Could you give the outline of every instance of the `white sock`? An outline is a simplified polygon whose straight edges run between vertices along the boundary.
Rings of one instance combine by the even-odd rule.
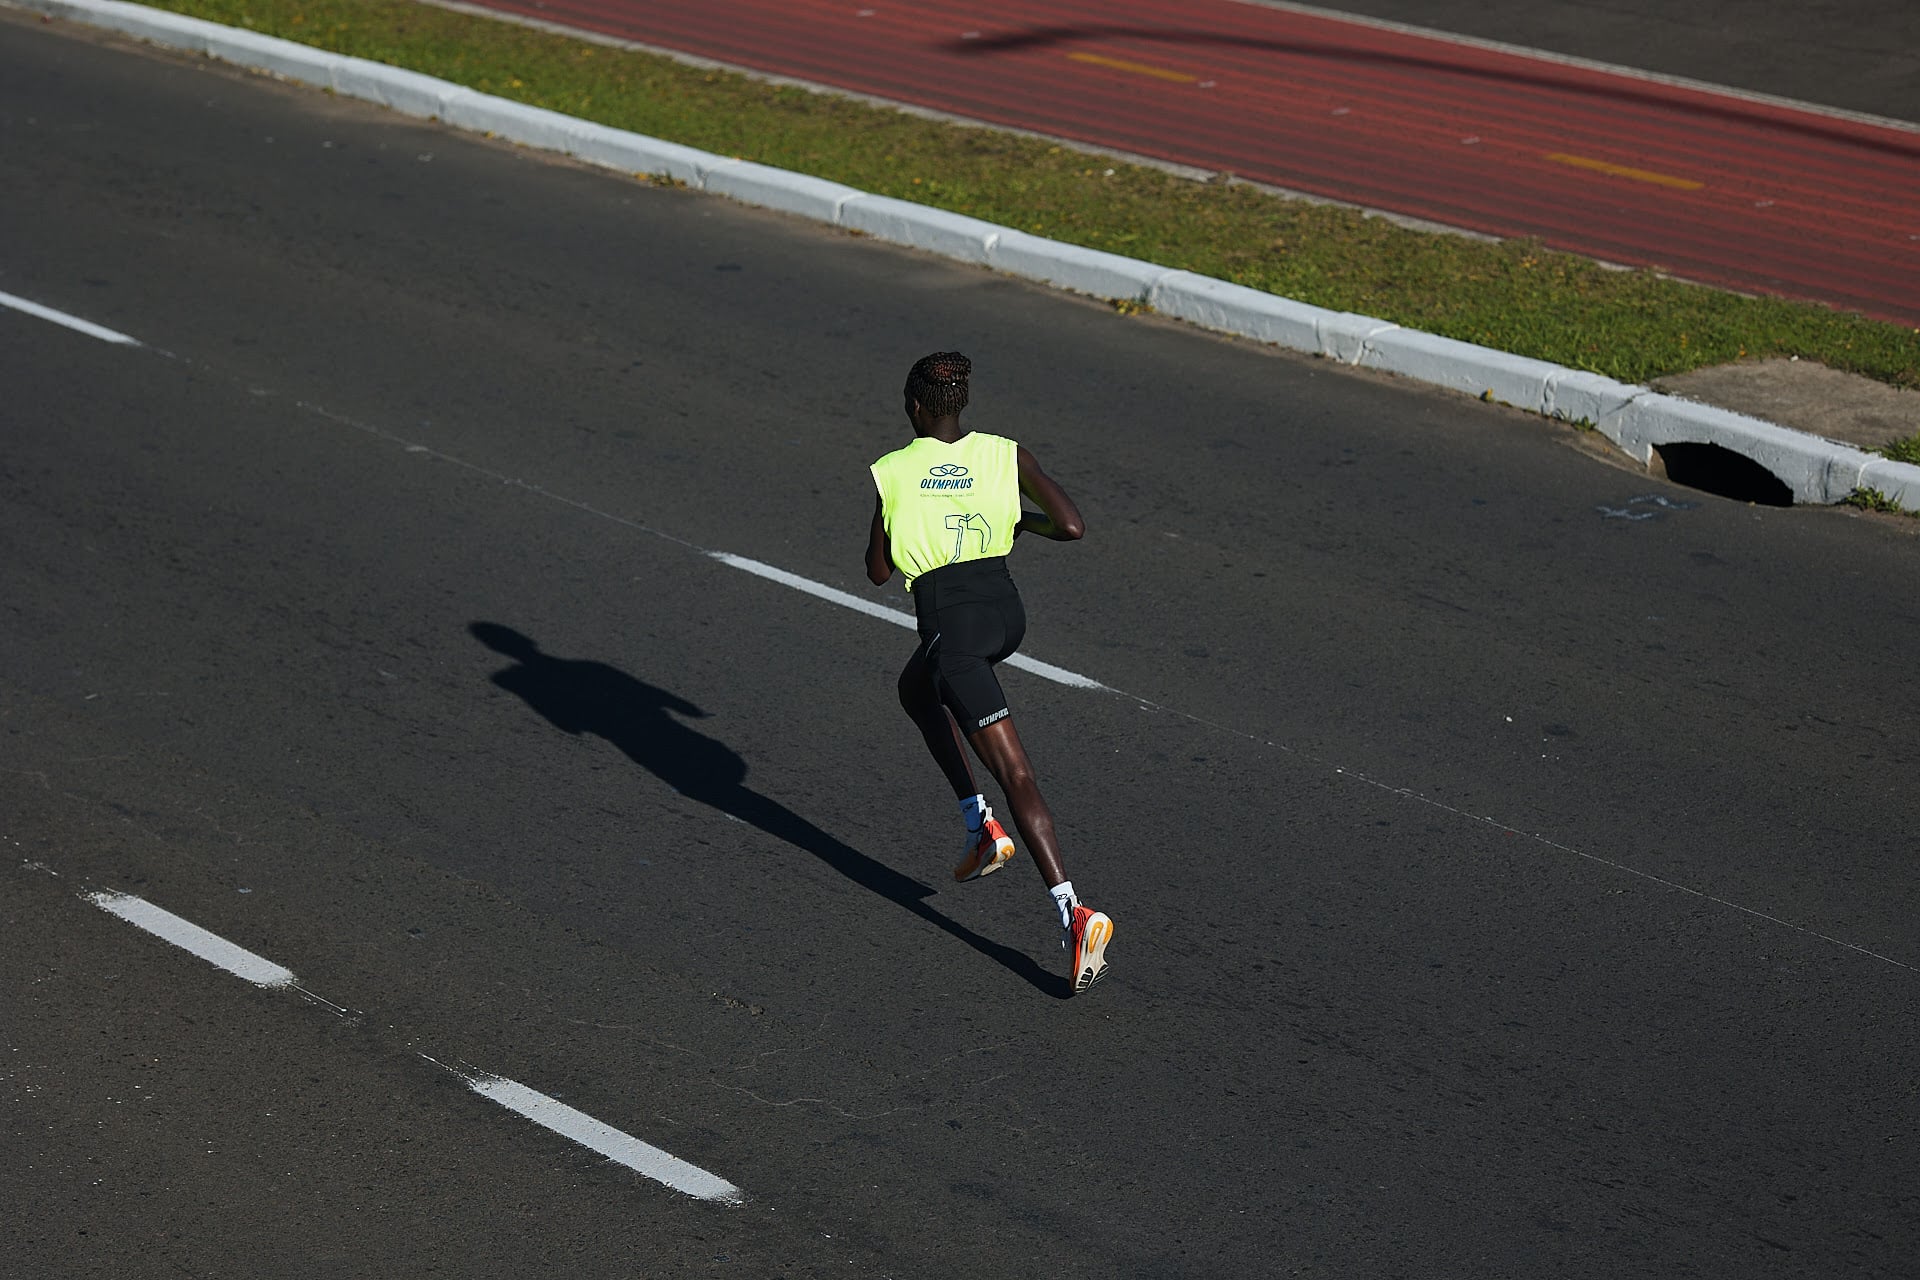
[[[1070,928],[1073,909],[1078,903],[1071,881],[1064,881],[1050,889],[1050,894],[1059,912],[1063,929]]]
[[[959,800],[959,805],[969,833],[978,833],[982,828],[985,819],[991,815],[990,807],[986,803],[984,795],[976,795]]]

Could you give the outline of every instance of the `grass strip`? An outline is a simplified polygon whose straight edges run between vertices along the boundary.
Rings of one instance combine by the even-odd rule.
[[[1920,434],[1893,441],[1875,450],[1879,454],[1894,461],[1920,465]]]
[[[1878,488],[1856,488],[1842,501],[1843,505],[1874,512],[1920,518],[1920,511],[1910,510],[1897,501],[1889,498]]]
[[[1744,296],[1666,279],[1651,271],[1619,271],[1524,240],[1491,244],[1459,236],[1418,232],[1348,209],[1277,197],[1245,185],[1201,183],[1005,132],[951,125],[865,104],[402,0],[158,0],[159,7],[433,75],[492,94],[699,148],[807,173],[1074,243],[1202,273],[1323,307],[1366,314],[1394,323],[1635,383],[1744,358],[1795,356],[1904,387],[1920,388],[1920,332],[1807,303]]]

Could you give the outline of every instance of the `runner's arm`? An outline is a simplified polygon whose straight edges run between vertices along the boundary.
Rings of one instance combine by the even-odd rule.
[[[1043,471],[1035,458],[1023,445],[1017,451],[1020,492],[1041,506],[1041,513],[1024,512],[1015,528],[1016,536],[1023,532],[1061,541],[1079,540],[1085,533],[1084,521],[1075,503],[1059,484]]]
[[[891,558],[889,540],[884,525],[882,500],[877,494],[866,553],[866,571],[870,581],[876,586],[883,585],[891,578],[894,567]]]

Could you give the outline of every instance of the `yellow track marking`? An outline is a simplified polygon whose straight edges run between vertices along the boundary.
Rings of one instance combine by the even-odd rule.
[[[1069,60],[1086,64],[1143,75],[1158,79],[1179,83],[1197,83],[1198,77],[1164,68],[1082,52],[1067,54]]]
[[[1701,190],[1705,184],[1701,182],[1589,158],[1562,153],[1547,153],[1544,158],[1550,161],[1592,171],[1681,190]]]

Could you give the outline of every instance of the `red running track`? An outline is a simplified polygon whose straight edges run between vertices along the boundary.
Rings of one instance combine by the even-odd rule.
[[[1920,328],[1920,132],[1341,19],[1222,0],[706,0],[479,0],[488,8],[999,124],[1009,125],[1505,237],[1533,236],[1556,248],[1751,292],[1810,299]]]

